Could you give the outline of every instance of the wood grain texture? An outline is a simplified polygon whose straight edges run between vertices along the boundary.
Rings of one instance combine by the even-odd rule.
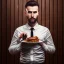
[[[2,38],[2,21],[1,23],[2,19],[2,15],[1,17],[2,13],[2,1],[0,0],[0,63],[2,63],[2,42],[1,44],[2,40],[1,36]]]
[[[41,0],[41,5],[42,3],[41,7],[41,11],[42,9],[41,14],[42,14],[41,17],[41,23],[44,27],[46,23],[46,0]]]
[[[9,45],[11,40],[10,41],[11,37],[11,1],[9,0],[7,0],[7,48],[6,46],[7,50],[7,64],[11,64],[13,62],[11,61],[10,63],[11,58],[8,50]]]
[[[46,0],[46,22],[45,26],[49,28],[50,30],[50,0]],[[46,64],[49,64],[50,62],[50,56],[46,51]]]
[[[7,60],[6,55],[7,57],[6,52],[7,40],[7,36],[6,38],[7,32],[7,28],[6,23],[7,23],[6,19],[7,21],[6,17],[7,19],[6,15],[7,11],[6,13],[7,6],[6,8],[6,0],[2,0],[2,64],[5,64],[3,63],[7,64],[6,63],[6,58]]]
[[[14,14],[15,10],[15,1],[13,0],[9,1],[11,2],[11,9],[10,7],[11,11],[10,13],[11,15],[11,34],[10,43],[9,43],[10,45],[11,41],[13,34],[15,30],[15,12]],[[14,54],[13,57],[10,53],[10,58],[11,62],[10,60],[11,64],[12,64],[16,63],[15,62]]]
[[[40,0],[38,0],[39,6],[39,12],[38,23],[41,24],[42,24],[42,7],[41,9],[42,5],[41,7],[42,3],[42,1]]]
[[[54,30],[54,1],[52,0],[50,0],[50,12],[49,10],[50,16],[50,31],[53,38],[54,32],[53,33]],[[54,58],[54,54],[50,55],[50,64],[54,64],[54,60],[53,62]],[[52,60],[51,61],[51,59],[52,59]]]
[[[58,52],[58,28],[57,30],[58,26],[58,11],[57,13],[58,9],[58,4],[57,0],[54,0],[54,34],[53,38],[54,36],[54,41],[56,48],[56,50],[54,58],[54,64],[58,64],[58,54],[57,56]]]
[[[63,37],[62,35],[63,41],[64,42],[64,4],[64,0],[63,1],[63,21],[62,19],[63,23]],[[62,57],[62,63],[64,63],[64,57]],[[63,44],[62,47],[64,49],[64,44],[64,43],[63,42]],[[64,51],[63,49],[62,53],[63,51],[63,55],[64,55]]]
[[[61,48],[62,44],[62,34],[63,36],[62,31],[62,0],[58,0],[58,63],[62,63],[62,46]],[[59,51],[60,49],[60,53]]]

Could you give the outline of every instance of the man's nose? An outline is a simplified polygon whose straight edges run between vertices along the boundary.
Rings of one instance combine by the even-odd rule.
[[[34,13],[32,12],[31,16],[34,17]]]

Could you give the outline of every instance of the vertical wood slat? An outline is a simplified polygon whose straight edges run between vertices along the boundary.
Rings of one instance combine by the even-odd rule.
[[[19,23],[19,0],[15,0],[15,29],[18,27]],[[19,62],[19,55],[17,55],[19,54],[15,55],[15,64],[18,64]]]
[[[15,10],[15,1],[13,0],[11,0],[11,37],[10,41],[12,38],[13,34],[15,30],[15,12],[14,14]],[[11,64],[14,64],[15,62],[15,60],[13,59],[15,59],[13,55],[10,55],[11,61],[10,60]],[[9,44],[10,46],[11,41]]]
[[[42,19],[41,22],[42,20],[42,25],[45,26],[46,22],[46,0],[42,0],[41,2],[42,4],[41,3],[42,12],[41,10],[42,17],[41,15]]]
[[[6,0],[2,0],[2,64],[6,64],[6,58],[7,60],[6,55],[6,49],[7,44],[6,41],[7,43],[6,39],[7,41],[6,34],[7,36],[6,24],[6,8],[7,10],[6,4]],[[5,11],[4,12],[4,10],[5,10]]]
[[[8,48],[10,44],[11,34],[11,0],[7,0],[7,64],[12,64],[12,60],[10,63],[11,58],[9,53]]]
[[[15,12],[14,14],[15,10],[15,1],[13,0],[11,0],[11,38],[13,34],[15,29]]]
[[[50,28],[50,23],[49,25],[50,21],[50,0],[46,0],[46,11],[45,9],[46,13],[46,27]],[[50,60],[50,57],[48,53],[46,53],[46,62],[44,63],[49,64]]]
[[[19,0],[19,26],[21,26],[23,24],[22,19],[23,18],[22,15],[22,0]]]
[[[22,7],[23,5],[23,11],[22,9],[23,12],[22,17],[23,15],[23,20],[22,21],[24,25],[26,22],[27,22],[25,14],[25,6],[26,0],[23,0]]]
[[[62,44],[62,34],[63,36],[62,31],[62,0],[58,0],[58,29],[57,27],[58,31],[58,63],[61,63],[62,64],[62,46],[61,48]],[[60,49],[60,53],[59,51]]]
[[[50,26],[49,25],[50,21],[49,23],[50,19],[50,0],[46,0],[46,25],[49,29]]]
[[[57,21],[58,23],[57,17],[58,19],[58,12],[57,14],[58,9],[58,5],[57,0],[54,0],[54,41],[56,49],[54,59],[54,64],[58,64],[58,54],[57,56],[58,50],[58,36],[57,31],[58,33],[57,25],[58,27]]]
[[[2,44],[1,46],[2,42],[1,44],[2,40],[2,37],[1,39],[2,35],[2,31],[1,33],[2,30],[1,27],[2,21],[1,23],[2,19],[2,16],[1,18],[2,12],[1,8],[2,10],[2,3],[1,2],[3,1],[0,0],[0,64],[2,64],[1,60],[2,62]]]
[[[53,0],[50,0],[50,21],[49,19],[50,23],[50,31],[53,38],[54,33],[53,35],[53,29],[54,25],[53,27],[54,23],[53,25],[54,17],[53,19],[54,12],[53,14],[54,11],[53,10],[54,6],[53,8],[54,4],[53,6],[54,2]],[[54,56],[52,55],[54,54],[50,55],[50,63],[48,64],[53,64],[54,62],[53,63]],[[52,59],[52,60],[51,61],[51,59]]]
[[[63,44],[62,48],[64,49],[64,4],[64,0],[63,1]],[[63,64],[64,62],[64,50],[63,51],[63,59],[62,57],[63,60]]]
[[[42,22],[42,11],[41,6],[42,8],[41,4],[42,6],[41,0],[38,0],[39,6],[39,11],[38,22],[40,25]]]
[[[54,12],[53,14],[54,11],[53,10],[54,6],[53,8],[54,1],[52,0],[50,0],[50,29],[52,36],[53,34],[53,25],[54,17],[53,19]]]
[[[19,15],[19,1],[17,0],[15,0],[15,28],[17,28],[19,23],[18,24],[19,19],[18,21],[19,17],[18,19]]]

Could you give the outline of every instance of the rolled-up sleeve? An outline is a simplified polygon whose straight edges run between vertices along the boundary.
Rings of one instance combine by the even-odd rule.
[[[12,38],[11,43],[8,49],[11,54],[15,54],[19,52],[21,49],[21,42],[18,36],[18,31],[16,29],[15,31]]]

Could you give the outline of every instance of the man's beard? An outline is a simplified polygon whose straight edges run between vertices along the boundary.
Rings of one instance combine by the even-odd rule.
[[[37,18],[30,17],[32,18],[28,19],[28,22],[31,24],[33,24],[37,22]]]

